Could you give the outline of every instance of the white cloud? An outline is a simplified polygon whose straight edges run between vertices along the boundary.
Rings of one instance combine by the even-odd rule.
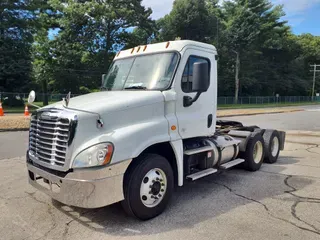
[[[286,15],[285,19],[288,20],[289,25],[293,26],[294,27],[301,25],[305,20],[307,16],[306,15],[306,11],[318,4],[320,4],[320,0],[273,0],[271,1],[275,4],[283,4]]]
[[[173,3],[174,0],[143,0],[143,5],[147,6],[145,7],[150,7],[153,11],[152,18],[154,19],[158,19],[169,13],[171,11]]]
[[[274,0],[272,1],[276,4],[282,4],[284,5],[284,9],[287,15],[292,15],[303,14],[304,12],[305,11],[309,9],[315,5],[320,3],[320,0]]]

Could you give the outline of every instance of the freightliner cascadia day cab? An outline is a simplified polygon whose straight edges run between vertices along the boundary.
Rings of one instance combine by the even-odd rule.
[[[65,204],[85,208],[96,208],[120,202],[127,213],[145,221],[162,213],[169,202],[175,186],[181,187],[188,181],[193,181],[238,165],[249,171],[257,171],[263,162],[272,163],[276,162],[280,151],[284,149],[285,132],[269,129],[262,129],[256,126],[245,126],[239,122],[217,120],[217,52],[214,46],[194,41],[180,40],[137,47],[119,52],[116,56],[107,74],[103,76],[101,91],[69,99],[70,94],[62,101],[39,109],[32,114],[27,155],[27,165],[30,184],[49,195],[54,199]],[[34,100],[35,94],[32,90],[28,100],[31,105]]]

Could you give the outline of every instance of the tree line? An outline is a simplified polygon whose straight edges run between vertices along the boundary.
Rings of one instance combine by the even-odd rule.
[[[274,5],[268,0],[241,0],[225,1],[220,5],[218,0],[175,0],[171,12],[159,20],[151,19],[152,9],[144,7],[141,0],[1,0],[0,5],[0,91],[13,92],[25,92],[32,88],[44,93],[86,93],[99,90],[102,74],[107,72],[114,56],[118,51],[139,45],[178,39],[190,39],[215,45],[219,53],[218,72],[218,96],[268,96],[277,94],[291,96],[296,95],[307,96],[311,95],[312,85],[312,75],[309,64],[320,63],[320,37],[309,34],[294,35],[288,23],[282,19],[285,15],[282,5]],[[320,85],[316,84],[315,88],[320,90]]]

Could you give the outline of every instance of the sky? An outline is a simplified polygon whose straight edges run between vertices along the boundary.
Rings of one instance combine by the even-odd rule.
[[[320,0],[271,0],[272,3],[277,4],[283,4],[286,15],[284,18],[292,28],[293,32],[296,34],[309,33],[320,36]],[[172,4],[174,0],[143,0],[143,4],[148,7],[152,7],[153,13],[152,18],[157,19],[162,17],[170,12],[172,8]]]

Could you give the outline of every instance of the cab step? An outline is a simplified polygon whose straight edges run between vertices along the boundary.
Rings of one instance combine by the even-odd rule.
[[[218,172],[218,170],[213,168],[209,168],[207,169],[206,169],[202,171],[197,172],[187,176],[187,179],[191,179],[193,181],[198,179],[209,175]]]
[[[187,150],[185,150],[184,153],[186,155],[193,155],[198,153],[212,151],[213,149],[213,147],[211,146],[206,146],[198,148]]]
[[[236,159],[232,161],[225,163],[219,166],[221,167],[218,168],[225,170],[242,163],[246,160],[242,159],[238,158],[240,159]]]

